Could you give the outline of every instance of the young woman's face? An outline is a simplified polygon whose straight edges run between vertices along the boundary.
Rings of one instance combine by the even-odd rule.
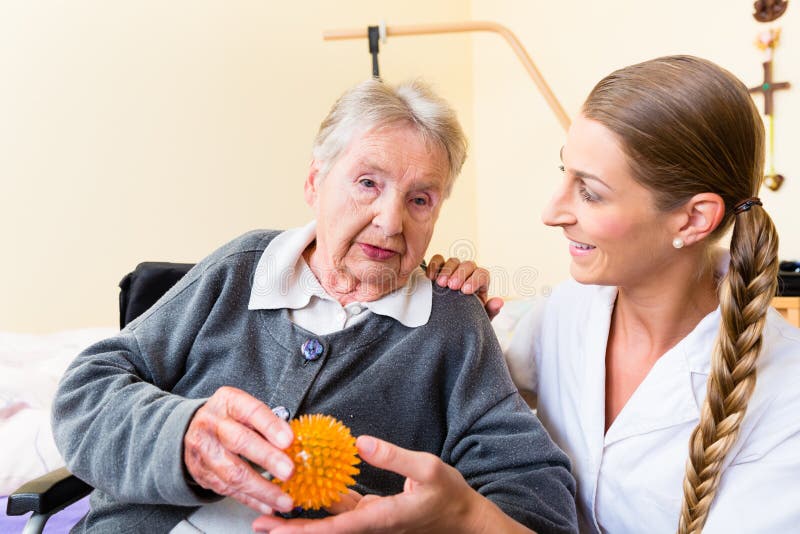
[[[562,227],[569,242],[569,252],[572,257],[571,274],[579,282],[586,284],[628,286],[659,275],[659,268],[669,261],[673,237],[668,227],[668,215],[658,210],[651,192],[634,180],[625,155],[615,135],[601,124],[579,115],[570,128],[562,154],[564,177],[554,196],[543,214],[543,222],[548,225]]]

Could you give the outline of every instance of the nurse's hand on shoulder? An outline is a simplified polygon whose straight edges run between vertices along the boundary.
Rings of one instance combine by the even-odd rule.
[[[498,297],[488,298],[488,288],[490,281],[490,276],[487,270],[479,267],[472,261],[461,262],[458,258],[451,258],[445,261],[444,257],[438,254],[432,257],[426,268],[426,275],[438,285],[444,287],[448,287],[453,290],[459,290],[466,294],[475,294],[483,303],[490,320],[498,314],[504,303],[502,299]]]
[[[290,425],[273,413],[267,405],[243,391],[232,387],[224,387],[217,390],[194,415],[184,436],[184,463],[189,474],[198,485],[220,495],[229,496],[245,505],[262,513],[270,513],[274,510],[289,512],[293,506],[292,499],[253,468],[246,460],[264,468],[268,472],[282,479],[290,478],[294,469],[293,461],[282,451],[294,441]]]
[[[352,508],[324,519],[285,519],[274,516],[261,516],[252,525],[255,531],[276,534],[348,534],[374,532],[449,532],[470,533],[511,532],[530,533],[531,531],[514,521],[491,502],[472,489],[457,470],[431,454],[407,450],[370,436],[359,436],[357,443],[360,457],[371,465],[407,476],[402,494],[384,497],[369,495],[360,498],[352,492],[346,497]]]

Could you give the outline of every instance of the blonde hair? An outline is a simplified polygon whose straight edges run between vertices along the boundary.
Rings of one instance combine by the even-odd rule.
[[[601,80],[592,91],[583,107],[583,116],[599,122],[616,134],[627,156],[636,180],[652,192],[658,208],[667,211],[682,205],[699,192],[719,193],[727,208],[723,219],[709,241],[717,240],[732,226],[729,270],[719,286],[721,321],[699,422],[691,434],[683,488],[683,500],[678,533],[696,533],[702,530],[718,487],[725,457],[738,437],[749,399],[755,387],[757,362],[761,349],[765,318],[777,285],[778,257],[778,235],[769,214],[758,205],[738,215],[732,210],[737,203],[756,195],[763,178],[764,152],[764,130],[762,121],[746,87],[732,74],[711,62],[690,56],[672,56],[659,58],[621,69]]]
[[[378,128],[407,123],[417,130],[426,143],[433,143],[442,149],[448,158],[449,169],[445,192],[448,196],[456,177],[460,172],[467,155],[467,140],[454,111],[446,101],[438,96],[425,83],[415,80],[392,87],[375,78],[362,82],[343,94],[337,101],[321,124],[313,145],[312,155],[321,165],[321,172],[324,177],[356,135]]]

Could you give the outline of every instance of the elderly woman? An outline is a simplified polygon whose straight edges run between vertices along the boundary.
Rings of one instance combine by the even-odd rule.
[[[369,434],[439,459],[485,506],[466,520],[526,531],[518,523],[541,532],[575,531],[574,485],[566,456],[554,446],[515,389],[479,300],[459,293],[434,289],[419,267],[443,203],[464,161],[466,142],[452,109],[418,83],[394,88],[369,80],[342,96],[320,127],[304,192],[317,221],[289,231],[254,231],[232,241],[203,260],[155,305],[116,336],[99,343],[79,355],[64,376],[54,404],[54,435],[71,471],[94,486],[90,510],[77,531],[187,532],[246,529],[259,513],[291,512],[293,500],[261,474],[262,469],[284,480],[293,475],[293,463],[283,451],[294,440],[290,426],[280,417],[323,412],[344,421],[356,435]],[[363,464],[355,490],[360,494],[388,495],[403,492],[403,477]]]

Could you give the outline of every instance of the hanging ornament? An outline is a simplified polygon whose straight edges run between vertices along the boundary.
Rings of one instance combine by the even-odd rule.
[[[784,176],[778,173],[775,168],[774,147],[775,127],[773,95],[775,91],[789,89],[790,82],[773,82],[772,73],[775,50],[780,40],[781,29],[777,27],[771,27],[759,33],[756,40],[756,45],[764,55],[762,65],[764,74],[762,84],[748,89],[752,93],[762,93],[764,100],[764,110],[767,138],[767,145],[766,164],[767,172],[764,178],[764,185],[773,191],[777,191],[785,180]],[[754,18],[760,22],[772,22],[781,16],[785,12],[788,1],[762,0],[754,3]]]

